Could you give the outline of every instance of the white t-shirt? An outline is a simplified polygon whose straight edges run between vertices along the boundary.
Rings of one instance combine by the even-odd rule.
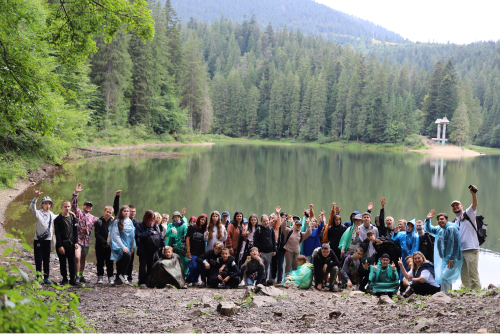
[[[473,226],[468,220],[464,219],[463,214],[456,217],[454,222],[457,226],[459,228],[460,234],[461,247],[462,251],[473,249],[479,249],[479,242],[477,237],[477,233]],[[477,229],[476,220],[476,212],[472,208],[471,204],[465,211],[473,224]]]
[[[207,242],[206,247],[206,251],[212,250],[215,243],[215,242],[220,241],[224,243],[226,241],[227,237],[227,232],[224,226],[222,226],[222,240],[218,240],[217,237],[217,233],[218,231],[217,226],[214,226],[211,232],[207,230],[204,235],[204,240]],[[208,234],[212,232],[212,240],[208,240]]]
[[[435,280],[435,277],[431,274],[429,270],[423,269],[425,270],[422,270],[420,277],[424,278],[426,283],[427,283],[435,287],[439,287],[441,286],[437,284]],[[411,269],[407,274],[413,277],[413,269]]]

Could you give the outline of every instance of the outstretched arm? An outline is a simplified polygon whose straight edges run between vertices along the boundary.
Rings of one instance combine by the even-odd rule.
[[[478,204],[477,197],[477,187],[473,185],[471,189],[470,190],[472,197],[472,207],[473,211],[477,211],[476,210]]]

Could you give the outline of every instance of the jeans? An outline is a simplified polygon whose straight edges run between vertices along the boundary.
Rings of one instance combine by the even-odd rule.
[[[461,280],[463,285],[473,290],[481,289],[481,285],[478,271],[479,253],[479,249],[471,249],[469,250],[462,251],[463,258],[463,262],[461,270]]]
[[[306,259],[308,263],[312,263],[312,255],[310,256],[306,256]]]
[[[112,277],[113,275],[113,267],[114,263],[115,262],[110,259],[111,253],[111,247],[108,247],[96,246],[95,250],[96,252],[97,266],[96,264],[97,270],[97,275],[99,276],[103,276],[104,274],[104,265],[106,262],[106,267],[107,277]]]
[[[271,264],[273,256],[273,255],[272,251],[271,253],[261,253],[261,259],[263,260],[265,271],[265,273],[269,273],[269,268]],[[263,277],[265,278],[269,275],[267,275]]]
[[[41,273],[42,269],[42,264],[43,262],[43,267],[44,279],[48,279],[50,270],[50,262],[51,244],[51,240],[34,240],[34,255],[36,271]],[[38,274],[37,277],[38,280]]]
[[[197,283],[200,273],[199,274],[198,264],[196,261],[197,256],[191,255],[191,259],[188,265],[189,270],[187,275],[185,279],[186,283]]]
[[[285,267],[285,274],[288,274],[291,270],[291,269],[295,270],[297,269],[296,258],[301,254],[299,253],[298,253],[287,251],[285,257],[285,262],[286,260]]]
[[[327,270],[325,274],[329,274],[329,282],[330,286],[334,286],[332,285],[335,284],[339,271],[339,270],[338,266],[333,266],[331,269]],[[324,275],[320,275],[320,277],[315,277],[315,287],[319,286],[317,285],[319,284],[323,284],[323,281]]]
[[[257,278],[255,281],[255,285],[261,284],[262,278],[266,276],[265,275],[266,271],[259,270]],[[247,275],[246,280],[246,285],[248,286],[252,286],[254,285],[254,281],[249,277]]]
[[[64,254],[57,253],[59,260],[61,276],[63,277],[63,280],[67,280],[67,271],[66,262],[68,262],[69,272],[70,278],[72,281],[75,277],[75,273],[76,269],[75,264],[75,249],[74,244],[72,244],[67,246],[63,246],[64,250]]]
[[[283,278],[283,266],[285,254],[286,251],[283,249],[279,249],[275,256],[273,256],[272,260],[271,269],[271,273],[272,279],[273,279],[277,282],[281,282]]]
[[[131,257],[131,253],[130,252],[128,253],[123,252],[122,258],[118,261],[116,262],[117,270],[116,278],[118,281],[120,275],[126,276]]]

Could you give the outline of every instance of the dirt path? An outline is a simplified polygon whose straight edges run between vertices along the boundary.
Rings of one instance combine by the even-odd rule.
[[[416,152],[425,153],[433,157],[440,158],[444,158],[448,160],[465,158],[470,157],[476,157],[484,154],[467,149],[457,146],[450,144],[442,145],[438,145],[424,136],[421,136],[423,142],[426,147],[425,149],[416,150],[412,150],[412,152]]]

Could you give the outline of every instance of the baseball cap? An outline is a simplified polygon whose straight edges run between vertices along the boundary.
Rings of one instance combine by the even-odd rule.
[[[369,215],[371,218],[371,213],[367,212],[364,212],[362,215],[362,216],[367,215]]]
[[[362,220],[362,215],[360,214],[356,214],[358,215],[355,215],[354,219],[357,220]]]
[[[452,204],[457,203],[461,205],[461,202],[457,200],[453,200],[455,201],[452,201],[451,205],[454,205]]]
[[[175,211],[173,214],[173,217],[178,216],[182,217],[181,216],[181,215],[179,211]]]
[[[296,220],[294,223],[298,225],[302,225],[302,222],[300,220]]]
[[[88,201],[87,200],[84,204],[85,205],[93,207],[91,206],[93,206],[92,202]]]
[[[300,217],[295,215],[291,218],[294,219],[300,220]]]

